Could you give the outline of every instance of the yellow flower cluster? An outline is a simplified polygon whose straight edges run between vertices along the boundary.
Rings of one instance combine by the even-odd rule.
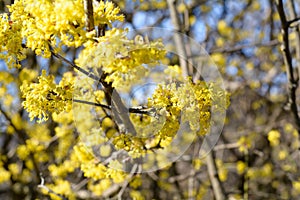
[[[102,179],[99,181],[91,181],[89,182],[87,188],[88,186],[88,189],[92,191],[95,195],[100,196],[101,196],[103,192],[109,188],[111,186],[112,182],[110,179]]]
[[[26,57],[23,51],[22,43],[21,26],[17,23],[14,22],[10,20],[7,14],[1,14],[0,17],[0,44],[1,42],[0,49],[0,59],[2,59],[7,63],[8,67],[20,67],[19,61],[25,59]]]
[[[225,94],[216,92],[215,88],[203,82],[194,83],[189,79],[180,79],[180,83],[161,84],[155,91],[152,97],[148,99],[148,107],[153,109],[156,114],[149,116],[142,116],[133,114],[129,115],[137,130],[137,136],[117,132],[118,127],[113,118],[107,118],[101,121],[107,115],[102,108],[92,108],[87,105],[77,105],[85,110],[77,116],[79,137],[82,143],[76,144],[72,153],[69,148],[77,142],[73,135],[74,125],[71,109],[73,95],[79,95],[81,100],[92,101],[100,103],[111,103],[104,102],[106,95],[103,91],[95,90],[94,80],[79,81],[75,87],[73,73],[65,73],[60,82],[56,85],[54,76],[48,75],[43,71],[36,84],[31,82],[38,76],[31,70],[23,69],[20,74],[20,78],[23,83],[21,87],[22,96],[25,100],[22,105],[29,113],[30,119],[38,118],[38,122],[48,120],[50,113],[56,124],[54,138],[47,130],[47,126],[32,126],[36,130],[28,129],[29,138],[24,145],[17,146],[17,155],[22,159],[29,170],[33,169],[36,162],[46,162],[50,159],[45,152],[53,141],[58,141],[54,149],[54,153],[57,164],[53,164],[48,167],[55,184],[46,185],[53,191],[71,199],[75,198],[70,183],[61,179],[80,167],[85,177],[93,179],[88,184],[88,188],[98,195],[115,183],[120,183],[126,180],[127,174],[121,171],[123,167],[121,162],[112,159],[102,163],[98,158],[107,158],[112,155],[114,149],[127,151],[132,158],[137,158],[149,153],[153,153],[153,163],[157,158],[159,167],[165,167],[168,163],[165,155],[154,155],[154,150],[169,147],[182,123],[189,124],[189,133],[206,134],[210,127],[211,110],[214,100],[223,98]],[[0,46],[1,53],[0,58],[5,59],[9,66],[18,66],[18,62],[25,58],[24,47],[31,49],[37,54],[47,58],[51,56],[49,44],[55,48],[64,45],[77,48],[84,45],[84,49],[79,53],[76,64],[90,72],[103,72],[107,75],[105,81],[117,89],[127,87],[139,81],[166,56],[166,52],[161,40],[150,42],[148,38],[138,35],[133,39],[127,38],[128,30],[113,29],[106,31],[104,36],[95,39],[95,31],[87,32],[85,25],[85,13],[82,0],[16,0],[14,4],[9,7],[10,15],[1,15],[0,28],[0,38],[5,38]],[[115,8],[113,3],[93,0],[95,26],[106,24],[110,26],[113,21],[124,19],[119,8]],[[1,181],[9,180],[11,174],[15,175],[19,173],[15,165],[11,165],[8,172],[0,168],[0,173],[4,174]],[[167,68],[166,73],[174,80],[181,71],[179,65]],[[172,186],[167,181],[168,174],[159,174],[166,181],[162,181],[158,184],[169,191]],[[141,177],[136,177],[129,183],[132,188],[136,189],[142,184]],[[143,199],[142,194],[136,190],[130,193],[132,198]],[[195,161],[195,168],[201,168],[201,163]],[[224,169],[221,178],[226,179],[227,173]],[[53,198],[57,198],[53,194],[49,194]],[[18,116],[13,121],[19,121]],[[36,134],[41,131],[45,134]],[[165,2],[160,6],[166,6]]]
[[[51,164],[48,168],[50,172],[53,177],[59,177],[63,178],[69,173],[73,172],[77,166],[77,163],[71,160],[67,160],[65,161],[59,165]]]
[[[196,133],[201,135],[205,135],[209,129],[210,125],[210,110],[213,105],[212,101],[218,98],[223,98],[227,95],[218,93],[211,86],[207,85],[203,82],[193,83],[189,79],[184,82],[176,85],[175,83],[166,84],[162,84],[158,86],[151,98],[148,99],[148,108],[154,108],[157,116],[153,117],[147,116],[145,118],[145,122],[143,123],[132,113],[131,118],[139,131],[137,136],[134,136],[126,134],[120,134],[113,137],[113,143],[117,149],[123,149],[129,152],[132,157],[139,157],[152,150],[167,147],[172,141],[180,127],[180,123],[189,123],[189,134]],[[221,107],[217,109],[226,109]]]
[[[292,184],[293,188],[297,194],[300,194],[300,181],[299,180],[297,181],[293,181]]]
[[[124,16],[122,15],[120,15],[120,9],[119,7],[115,7],[113,2],[107,1],[100,1],[98,4],[98,1],[94,1],[94,20],[96,25],[105,24],[109,25],[111,28],[111,23],[114,21],[122,21],[124,20]]]
[[[21,89],[23,95],[22,97],[26,99],[23,103],[24,108],[26,108],[29,113],[30,120],[32,120],[36,117],[39,118],[38,122],[45,121],[49,118],[48,112],[53,112],[60,113],[63,111],[70,111],[72,106],[72,97],[74,85],[74,78],[71,73],[65,73],[62,79],[58,85],[56,85],[54,80],[54,76],[51,75],[47,76],[45,70],[43,70],[42,75],[38,79],[38,83],[32,83],[30,84],[26,81],[23,82]]]
[[[181,123],[188,122],[190,127],[191,131],[195,131],[199,134],[202,135],[206,134],[209,127],[210,111],[212,104],[212,100],[214,93],[205,83],[206,82],[199,82],[195,84],[190,81],[192,80],[187,80],[177,86],[173,83],[166,85],[159,86],[149,101],[148,106],[150,107],[154,107],[159,110],[166,108],[167,117],[170,121],[166,120],[174,127],[168,127],[166,130],[171,138],[173,136],[170,132],[170,130],[175,130],[175,134],[179,127],[178,124],[179,123],[178,118],[181,114]]]
[[[98,72],[100,68],[106,73],[110,75],[106,77],[106,82],[112,82],[113,87],[120,88],[125,87],[139,80],[144,77],[148,70],[141,65],[146,64],[153,65],[165,56],[165,51],[161,41],[150,42],[144,40],[142,36],[138,36],[133,40],[128,39],[126,35],[128,31],[117,29],[113,29],[109,31],[106,31],[105,36],[97,38],[97,42],[90,41],[85,44],[85,49],[80,54],[76,62],[79,66],[92,68],[94,72]]]
[[[13,5],[9,6],[10,16],[6,14],[1,14],[0,25],[0,35],[1,41],[0,49],[1,51],[0,58],[5,60],[8,66],[20,67],[19,61],[25,59],[25,53],[23,52],[22,41],[29,48],[33,50],[37,55],[41,55],[49,59],[51,55],[49,44],[56,46],[58,42],[68,46],[79,47],[88,40],[93,38],[96,32],[88,33],[85,28],[85,13],[82,0],[57,0],[53,1],[45,0],[16,0]],[[115,8],[112,2],[103,2],[93,1],[94,10],[93,17],[94,15],[95,26],[103,24],[111,25],[112,22],[118,20],[122,21],[125,17],[119,14],[121,9]]]
[[[256,167],[250,168],[248,169],[246,175],[251,179],[255,179],[268,178],[272,178],[274,175],[273,169],[273,165],[271,163],[267,163],[262,166],[263,167],[257,168]]]
[[[252,146],[251,137],[241,136],[243,137],[240,137],[237,143],[238,143],[239,147],[239,151],[245,153],[247,153],[249,149]]]
[[[11,174],[10,172],[6,170],[3,166],[3,162],[2,159],[5,159],[4,156],[1,156],[0,163],[0,175],[1,173],[0,180],[0,184],[10,180]]]
[[[51,199],[58,200],[62,199],[59,195],[64,196],[62,197],[67,197],[67,199],[73,200],[77,199],[75,198],[75,194],[72,190],[72,189],[71,185],[69,181],[60,179],[56,179],[54,182],[54,184],[50,184],[46,185],[49,189],[51,189],[54,193],[49,192]]]
[[[280,132],[276,130],[271,130],[268,134],[268,139],[272,147],[273,146],[277,146],[280,142]]]

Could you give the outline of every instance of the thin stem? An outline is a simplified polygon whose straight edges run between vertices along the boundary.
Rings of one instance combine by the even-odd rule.
[[[50,48],[52,55],[59,59],[68,64],[73,68],[79,71],[89,77],[97,81],[101,80],[99,79],[101,78],[89,72],[82,68],[65,58],[59,54],[55,52],[54,52],[53,48]]]
[[[45,189],[48,193],[53,194],[58,197],[62,199],[63,200],[68,200],[67,198],[62,195],[55,192],[51,189],[47,187],[44,183],[45,182],[43,176],[42,178],[42,174],[41,176],[40,174],[41,182],[38,186],[40,188]]]
[[[73,99],[73,102],[86,104],[89,105],[93,105],[99,107],[106,108],[104,109],[109,109],[110,111],[111,108],[112,107],[104,104],[92,102],[86,101],[85,100]]]
[[[293,19],[289,21],[288,22],[289,27],[291,24],[300,20],[300,17],[297,17]]]
[[[128,109],[128,111],[129,113],[144,114],[152,116],[155,111],[155,109],[153,108],[148,108],[143,106],[140,106],[136,107],[132,107]],[[100,107],[111,110],[111,106],[99,103],[87,101],[85,100],[73,99],[73,101],[77,103],[81,103],[89,105],[91,105],[95,106]]]
[[[130,172],[129,176],[123,183],[120,191],[119,192],[117,196],[117,199],[120,200],[122,199],[122,195],[123,195],[127,187],[127,186],[129,183],[133,178],[135,174],[136,173],[140,173],[142,169],[140,165],[139,164],[135,164],[132,168],[132,170]]]
[[[220,181],[216,164],[215,162],[214,153],[215,152],[211,151],[207,154],[206,160],[210,181],[212,185],[213,192],[216,200],[225,200],[225,193]]]
[[[296,39],[296,44],[297,44],[295,48],[296,48],[296,60],[298,71],[298,78],[299,80],[300,72],[300,30],[299,23],[300,17],[297,17],[296,11],[295,4],[294,0],[289,0],[287,1],[291,17],[294,20],[289,21],[289,25],[291,29],[293,25],[292,23],[298,21],[298,25],[297,23],[295,27]]]
[[[178,53],[179,57],[179,60],[182,71],[182,75],[185,77],[189,75],[188,68],[187,55],[183,39],[180,33],[182,29],[182,26],[180,21],[179,14],[176,9],[176,1],[174,0],[167,0],[168,5],[170,12],[172,23],[176,32],[174,34],[174,41],[176,45],[176,49]]]

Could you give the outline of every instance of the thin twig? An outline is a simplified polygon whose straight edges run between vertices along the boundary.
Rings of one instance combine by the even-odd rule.
[[[239,45],[232,47],[228,47],[216,48],[209,51],[209,54],[216,53],[233,53],[239,51],[240,51],[246,48],[257,47],[266,47],[275,46],[281,43],[276,39],[274,40],[272,40],[267,43],[255,42],[247,44]],[[195,56],[197,56],[196,54]]]
[[[225,193],[220,181],[218,173],[218,170],[215,162],[214,153],[215,152],[211,151],[207,154],[206,160],[208,171],[209,177],[212,187],[215,197],[216,200],[225,200]]]
[[[75,99],[73,99],[73,102],[86,104],[89,105],[93,105],[99,107],[106,108],[104,109],[109,109],[110,111],[111,108],[112,107],[104,104],[92,102],[83,100]]]
[[[55,192],[51,189],[46,186],[45,184],[44,177],[43,179],[42,175],[40,175],[41,182],[38,186],[38,188],[40,188],[44,189],[49,193],[53,194],[58,197],[64,200],[68,200],[68,198],[67,198],[62,195]]]
[[[215,151],[227,149],[231,149],[238,148],[240,145],[237,143],[232,143],[228,144],[221,144],[214,147],[213,150]]]
[[[180,182],[185,180],[191,177],[193,177],[198,176],[196,175],[203,173],[200,171],[195,172],[194,170],[191,170],[189,173],[177,175],[178,176],[173,176],[169,178],[168,177],[168,182],[171,183],[173,183],[177,181]]]
[[[187,60],[187,55],[183,39],[180,33],[182,30],[182,26],[180,21],[179,14],[176,9],[176,1],[174,0],[167,0],[168,6],[170,11],[170,15],[175,31],[173,37],[174,37],[174,41],[176,45],[176,49],[179,56],[180,68],[181,66],[182,71],[182,75],[185,77],[189,75],[188,72],[188,64],[186,58]]]
[[[126,188],[129,183],[132,179],[134,175],[136,172],[139,173],[141,172],[141,166],[138,164],[134,164],[134,165],[130,173],[128,178],[123,182],[121,189],[118,194],[117,196],[118,200],[122,200],[122,196],[125,191]]]
[[[292,25],[291,24],[300,20],[300,17],[297,17],[292,20],[288,21],[288,26]]]
[[[97,81],[101,80],[99,79],[101,78],[97,76],[92,73],[91,73],[80,67],[74,63],[65,58],[59,54],[55,52],[54,52],[53,48],[50,48],[50,52],[51,50],[52,55],[61,60],[69,65],[73,68],[79,71],[89,77]]]

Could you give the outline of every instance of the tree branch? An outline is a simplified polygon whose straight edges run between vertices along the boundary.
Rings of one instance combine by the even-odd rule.
[[[280,17],[282,28],[283,43],[281,49],[283,53],[284,61],[285,62],[288,81],[288,105],[293,115],[294,121],[299,135],[300,133],[300,119],[298,114],[298,110],[296,102],[296,90],[298,86],[298,80],[295,79],[294,74],[293,66],[292,62],[292,58],[290,50],[289,41],[289,22],[287,21],[282,0],[277,0],[276,5]]]
[[[118,126],[120,131],[125,133],[126,132],[131,134],[135,136],[137,134],[135,128],[130,119],[129,115],[128,110],[122,101],[122,100],[119,94],[112,85],[112,83],[107,83],[105,80],[108,75],[109,74],[103,73],[100,79],[100,81],[103,86],[107,101],[112,107],[112,114],[116,123]]]
[[[152,116],[155,116],[155,108],[148,108],[143,106],[139,106],[137,107],[132,107],[128,109],[128,111],[129,113],[144,114]],[[83,100],[75,99],[72,100],[77,103],[81,103],[85,104],[92,105],[99,107],[100,107],[111,110],[111,106],[99,103],[92,102]]]
[[[298,26],[295,27],[296,37],[296,60],[298,71],[298,78],[299,80],[300,72],[300,28],[298,23]],[[295,5],[294,0],[288,0],[287,2],[289,7],[291,18],[293,18],[294,19],[288,22],[290,23],[289,26],[291,27],[293,22],[299,21],[300,19],[300,17],[297,18]]]
[[[212,53],[234,53],[234,52],[242,50],[246,48],[257,47],[265,46],[267,47],[271,46],[275,46],[279,44],[278,40],[271,40],[270,42],[266,43],[255,42],[253,43],[241,45],[239,45],[232,47],[226,47],[214,49],[213,48],[210,52],[209,50],[210,55]]]
[[[84,6],[85,16],[86,28],[88,32],[93,31],[94,29],[94,25],[93,8],[93,0],[84,0]]]
[[[92,102],[83,100],[75,99],[73,99],[73,102],[86,104],[89,105],[93,105],[99,107],[106,108],[104,109],[109,109],[110,111],[111,107],[111,106],[99,103]]]
[[[294,14],[292,14],[294,17],[295,18],[289,21],[288,22],[288,26],[292,25],[293,23],[299,21],[300,19],[300,17],[296,17],[295,15],[295,9],[294,11],[291,12],[294,13]]]
[[[104,91],[106,95],[107,101],[109,103],[112,105],[112,112],[115,119],[116,123],[122,132],[127,132],[133,134],[131,135],[136,135],[136,131],[129,117],[128,110],[125,105],[124,105],[120,96],[117,91],[113,88],[111,83],[106,83],[105,79],[108,74],[104,73],[98,73],[102,75],[99,77],[91,73],[80,67],[75,64],[54,51],[53,48],[50,48],[52,55],[53,55],[64,62],[68,64],[75,69],[76,69],[87,76],[101,83],[104,88]]]
[[[210,151],[207,155],[206,160],[208,171],[209,176],[212,187],[215,197],[216,200],[225,200],[225,194],[224,190],[222,186],[219,178],[217,169],[214,156],[213,151]]]
[[[228,144],[222,144],[215,146],[213,150],[215,151],[227,149],[231,149],[238,148],[240,145],[237,143],[232,143]]]
[[[50,45],[50,50],[53,56],[54,56],[64,62],[68,64],[73,68],[79,71],[89,77],[97,81],[101,80],[99,79],[101,78],[89,72],[82,68],[65,58],[59,54],[54,52],[53,48]]]
[[[188,63],[186,59],[187,57],[187,55],[183,39],[179,33],[182,31],[180,30],[182,30],[178,12],[177,13],[176,6],[176,1],[174,0],[167,0],[168,6],[170,11],[170,15],[175,31],[176,31],[173,36],[179,58],[180,65],[182,70],[182,75],[185,77],[189,75],[188,70]]]

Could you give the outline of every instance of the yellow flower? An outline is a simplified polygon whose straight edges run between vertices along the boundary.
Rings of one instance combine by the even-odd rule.
[[[142,179],[140,175],[136,175],[133,179],[129,184],[131,187],[135,189],[142,185]]]
[[[45,121],[49,118],[49,112],[55,112],[60,113],[64,111],[70,111],[72,103],[72,98],[74,87],[74,77],[69,73],[65,73],[62,79],[58,85],[55,84],[53,75],[47,76],[45,70],[43,70],[42,75],[38,78],[39,82],[29,84],[26,80],[21,87],[22,94],[25,99],[22,103],[25,109],[29,112],[29,116],[32,121],[36,117],[39,119],[38,122]]]
[[[100,150],[100,155],[104,157],[108,157],[111,153],[111,149],[110,145],[101,145]]]
[[[288,157],[288,152],[285,150],[281,150],[280,152],[279,150],[278,156],[279,160],[283,160],[286,159],[287,155]]]
[[[250,138],[248,138],[244,136],[242,136],[238,141],[239,147],[239,151],[242,152],[247,152],[250,147],[251,147],[251,143]]]
[[[298,193],[300,193],[300,181],[293,181],[292,185],[293,183],[293,189]]]
[[[55,194],[52,193],[48,194],[54,199],[57,199],[57,195],[56,194],[59,194],[64,196],[71,200],[75,199],[75,195],[72,190],[71,185],[69,181],[60,179],[56,179],[55,182],[55,184],[50,184],[45,186],[49,187],[52,191],[53,190]],[[60,196],[59,199],[61,199]]]
[[[243,161],[238,161],[236,165],[237,170],[238,174],[240,174],[244,173],[247,166],[246,165]]]
[[[9,180],[11,176],[11,173],[3,168],[2,166],[0,169],[0,175],[1,173],[0,180],[0,184]]]
[[[140,191],[135,190],[131,190],[130,193],[130,197],[135,200],[144,200],[145,199]]]
[[[270,143],[271,146],[276,146],[278,145],[280,141],[279,142],[280,136],[280,132],[276,130],[271,130],[268,134],[268,139]]]

